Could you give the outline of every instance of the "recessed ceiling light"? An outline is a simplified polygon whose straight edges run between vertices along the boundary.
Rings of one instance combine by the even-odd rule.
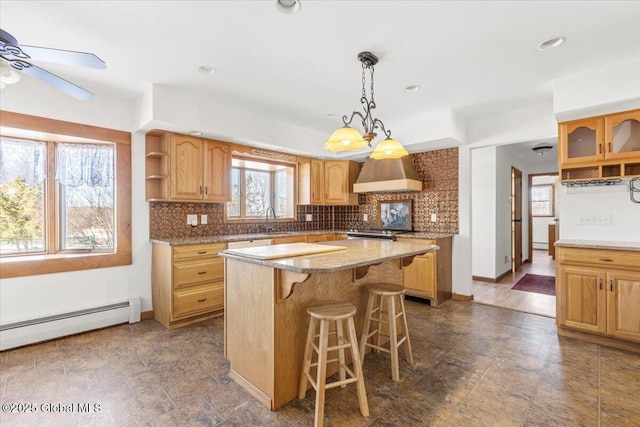
[[[410,85],[405,88],[405,92],[408,93],[413,93],[418,92],[421,88],[420,86],[416,85]]]
[[[276,7],[280,12],[290,14],[296,13],[300,10],[301,6],[301,0],[276,0]]]
[[[537,47],[537,49],[542,51],[547,50],[549,50],[557,47],[561,45],[566,41],[566,37],[555,37],[542,42]]]
[[[203,134],[203,132],[194,130],[190,131],[188,131],[189,134],[195,136],[202,136]]]
[[[198,68],[198,69],[201,73],[206,74],[212,75],[216,73],[217,71],[214,67],[206,65],[203,65]]]

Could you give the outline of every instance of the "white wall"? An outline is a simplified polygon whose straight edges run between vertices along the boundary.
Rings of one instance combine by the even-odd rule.
[[[554,91],[553,108],[556,119],[560,122],[612,113],[640,108],[640,58],[639,60],[620,64],[609,64],[599,69],[561,78],[554,81]]]
[[[472,212],[472,173],[471,150],[465,146],[461,146],[458,151],[459,165],[458,186],[459,208],[459,233],[453,238],[452,257],[453,255],[452,289],[455,294],[471,296],[472,272],[471,260],[472,248],[472,228],[471,224]]]
[[[472,263],[472,274],[477,277],[496,278],[495,262],[496,256],[496,190],[496,146],[490,146],[471,150],[471,177],[472,183],[471,187],[472,195],[471,207]]]
[[[559,206],[560,239],[578,239],[632,242],[640,242],[640,204],[631,202],[628,186],[628,180],[624,180],[624,185],[596,187],[574,188],[561,187],[558,192]],[[597,225],[592,224],[582,225],[578,223],[578,217],[586,215],[611,215],[611,224]]]
[[[132,246],[133,264],[127,266],[3,279],[0,288],[0,323],[6,323],[123,301],[131,297],[141,297],[141,307],[143,311],[151,310],[150,261],[151,246],[148,239],[148,209],[144,194],[145,185],[144,174],[144,134],[134,134],[132,140]],[[134,127],[133,103],[128,102],[98,93],[92,100],[81,102],[48,87],[34,79],[23,78],[17,86],[3,89],[0,108],[4,110],[126,131],[131,131]]]

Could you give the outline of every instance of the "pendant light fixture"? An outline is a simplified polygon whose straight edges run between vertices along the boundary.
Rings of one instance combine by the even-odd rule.
[[[372,112],[376,107],[374,96],[374,66],[378,63],[378,59],[373,53],[365,51],[358,54],[358,59],[362,65],[362,95],[360,101],[363,106],[364,113],[357,111],[353,111],[350,118],[346,114],[342,118],[345,127],[337,129],[331,136],[325,144],[325,149],[336,152],[343,151],[356,151],[362,149],[366,146],[371,146],[371,142],[377,135],[376,130],[380,130],[387,138],[380,142],[370,157],[374,159],[399,158],[410,154],[397,140],[391,139],[391,132],[386,129],[382,121],[373,117]],[[364,132],[363,134],[349,126],[357,115],[360,119]],[[366,70],[370,71],[370,100],[367,96],[366,89]]]

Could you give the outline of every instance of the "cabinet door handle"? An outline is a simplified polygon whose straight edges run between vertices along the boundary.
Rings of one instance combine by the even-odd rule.
[[[608,152],[611,153],[612,153],[612,144],[610,141],[608,144]]]
[[[599,261],[606,262],[613,262],[613,259],[607,258],[599,258]]]
[[[610,287],[610,291],[613,292],[613,280],[610,280],[609,283]]]
[[[598,147],[599,153],[597,154],[602,154],[602,144],[599,144]]]
[[[599,279],[599,289],[602,290],[603,288],[603,283],[602,279]]]
[[[208,188],[209,187],[205,186],[205,195],[209,194],[208,193]]]
[[[199,194],[202,194],[203,192],[202,186],[200,186],[199,189]]]
[[[207,271],[201,271],[196,273],[199,275],[202,275],[207,273]]]
[[[204,302],[208,299],[207,298],[203,298],[205,299],[202,299],[196,300],[200,303]]]
[[[205,254],[208,252],[206,251],[198,251],[197,254]]]

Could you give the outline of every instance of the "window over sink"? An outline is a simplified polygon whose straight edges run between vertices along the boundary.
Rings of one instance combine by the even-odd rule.
[[[231,185],[231,202],[226,202],[226,220],[258,221],[265,218],[268,208],[273,208],[277,219],[295,219],[295,192],[296,168],[294,164],[263,159],[234,156],[232,160]]]

